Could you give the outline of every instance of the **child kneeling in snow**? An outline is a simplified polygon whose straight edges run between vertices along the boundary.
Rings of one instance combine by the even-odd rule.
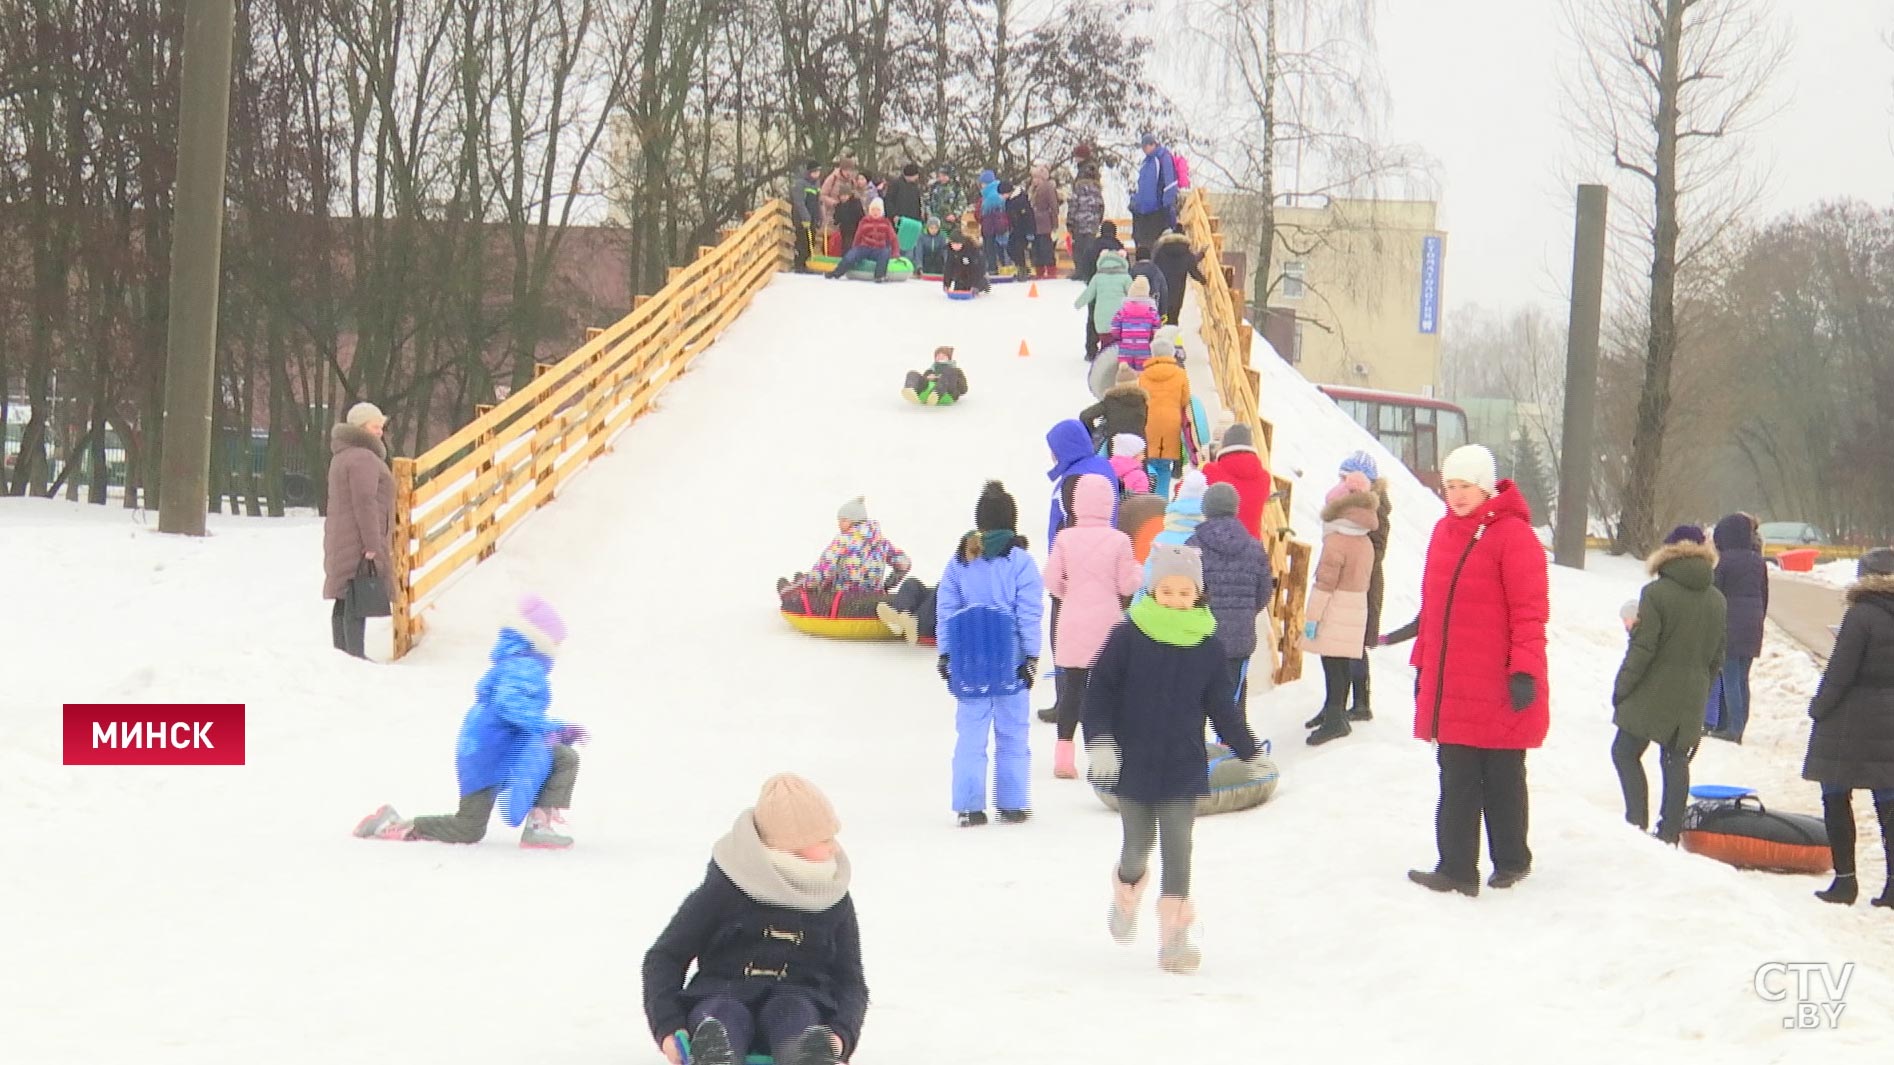
[[[830,1065],[847,1058],[858,1042],[869,999],[861,962],[857,916],[849,891],[852,867],[835,838],[841,826],[827,798],[805,778],[784,772],[764,782],[754,808],[744,810],[729,833],[716,843],[703,883],[689,895],[643,959],[644,1010],[653,1036],[672,1065],[683,1064],[687,1047],[692,1065],[736,1065],[760,1042],[780,1065]],[[685,977],[693,962],[697,970],[686,984]]]
[[[524,825],[520,845],[526,848],[566,848],[574,841],[554,829],[570,804],[579,761],[571,745],[586,740],[585,729],[546,717],[551,695],[548,680],[554,654],[567,635],[564,623],[551,606],[537,596],[528,596],[519,603],[518,617],[503,628],[490,655],[491,665],[476,687],[476,699],[460,726],[456,763],[461,795],[457,813],[403,820],[391,805],[384,805],[356,826],[356,837],[473,844],[482,840],[496,800],[509,826]]]
[[[1200,964],[1200,950],[1190,935],[1195,916],[1190,900],[1191,840],[1197,798],[1209,792],[1202,734],[1206,717],[1235,756],[1254,764],[1259,746],[1235,705],[1226,649],[1215,635],[1216,622],[1204,603],[1201,556],[1194,547],[1154,546],[1146,595],[1131,606],[1129,619],[1113,628],[1090,671],[1083,707],[1084,732],[1094,781],[1114,790],[1124,831],[1121,853],[1112,878],[1113,898],[1108,915],[1109,933],[1122,944],[1134,938],[1139,904],[1148,883],[1148,863],[1153,844],[1161,840],[1160,965],[1169,972],[1190,973]]]
[[[955,349],[951,346],[940,346],[935,349],[933,364],[925,371],[909,371],[901,395],[910,402],[924,405],[951,406],[967,393],[967,383],[965,374],[953,359]]]

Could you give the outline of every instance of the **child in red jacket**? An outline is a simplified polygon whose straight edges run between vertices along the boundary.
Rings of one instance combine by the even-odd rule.
[[[841,278],[851,269],[864,262],[873,262],[875,266],[874,278],[876,282],[886,281],[889,265],[899,246],[897,234],[892,224],[886,219],[884,206],[879,199],[869,204],[867,215],[856,229],[853,245],[827,276],[831,279]]]

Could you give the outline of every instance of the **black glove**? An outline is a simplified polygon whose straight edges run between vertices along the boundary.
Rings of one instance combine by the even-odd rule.
[[[1029,657],[1024,660],[1018,668],[1017,675],[1029,690],[1035,684],[1038,660],[1034,657]]]
[[[1509,689],[1512,707],[1515,712],[1522,712],[1529,708],[1537,699],[1537,687],[1535,678],[1531,675],[1523,673],[1513,673],[1509,681]]]
[[[951,683],[951,678],[949,664],[949,655],[943,654],[938,656],[937,661],[937,670],[938,674],[943,681]]]

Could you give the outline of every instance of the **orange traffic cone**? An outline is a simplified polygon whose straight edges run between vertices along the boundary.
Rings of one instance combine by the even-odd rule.
[[[1024,358],[1029,357],[1029,349],[1026,341],[1022,340],[1017,357]]]
[[[1036,285],[1036,281],[1029,286],[1028,298],[1037,298],[1039,296]]]

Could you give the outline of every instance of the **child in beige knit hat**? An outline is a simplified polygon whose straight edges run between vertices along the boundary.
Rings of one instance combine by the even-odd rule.
[[[849,892],[850,864],[835,838],[842,827],[831,803],[815,785],[799,775],[784,772],[765,780],[754,806],[741,812],[730,832],[715,844],[704,882],[687,898],[643,960],[644,1000],[652,1035],[672,1065],[736,1065],[752,1052],[771,1054],[778,1065],[833,1065],[849,1055],[857,1044],[867,1005],[856,914]]]

